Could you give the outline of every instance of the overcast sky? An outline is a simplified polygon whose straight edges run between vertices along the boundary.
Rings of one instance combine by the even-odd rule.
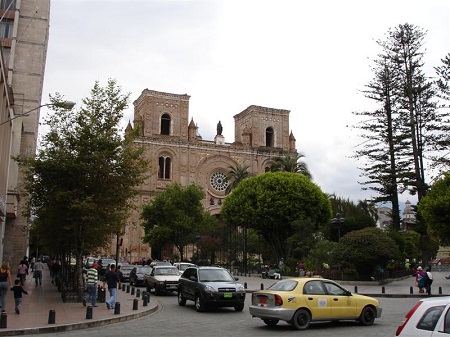
[[[369,191],[361,191],[359,163],[351,158],[358,142],[357,132],[349,127],[358,121],[351,112],[371,109],[373,103],[359,93],[372,77],[371,67],[380,49],[375,41],[384,39],[388,29],[406,23],[415,25],[427,31],[425,63],[428,76],[435,76],[433,69],[450,50],[450,0],[418,1],[414,0],[340,1],[331,0],[313,1],[268,1],[224,0],[208,1],[52,0],[50,20],[50,34],[42,103],[48,102],[48,95],[58,92],[79,105],[97,80],[104,86],[109,78],[115,78],[124,91],[131,93],[130,105],[125,114],[124,125],[133,119],[133,102],[144,89],[190,95],[190,115],[197,124],[203,139],[212,140],[216,133],[216,124],[221,121],[226,142],[234,142],[234,115],[253,105],[290,110],[290,127],[296,139],[297,150],[303,154],[315,181],[325,193],[333,193],[356,202],[372,196]],[[415,199],[405,194],[400,200]],[[41,115],[47,112],[42,108]]]

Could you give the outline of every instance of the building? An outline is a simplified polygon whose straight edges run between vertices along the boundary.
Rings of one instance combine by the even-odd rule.
[[[226,196],[228,184],[227,177],[231,167],[249,167],[249,172],[257,174],[264,173],[274,157],[297,154],[294,137],[289,127],[289,111],[252,105],[234,116],[235,128],[235,139],[232,143],[225,142],[221,121],[217,125],[217,133],[214,140],[205,140],[200,136],[194,119],[189,117],[189,96],[185,94],[175,94],[161,92],[145,89],[134,103],[134,127],[140,126],[141,134],[135,143],[145,148],[145,156],[150,162],[150,176],[140,188],[140,196],[134,201],[138,207],[147,204],[156,193],[164,191],[167,185],[176,182],[183,186],[195,183],[204,189],[206,196],[203,201],[205,209],[214,215],[220,214],[221,204]],[[133,261],[150,257],[158,259],[164,258],[163,253],[142,243],[144,231],[140,223],[140,211],[135,211],[127,221],[124,235],[120,249],[120,257]],[[114,256],[116,246],[114,241],[109,254]],[[127,128],[133,128],[130,123]]]
[[[403,212],[401,229],[405,231],[412,230],[414,230],[414,227],[416,223],[416,214],[409,200],[405,201],[405,206]]]
[[[26,201],[26,195],[20,193],[23,177],[17,165],[13,160],[9,160],[10,156],[34,154],[36,150],[43,83],[49,32],[50,0],[0,0],[0,39],[5,69],[5,77],[0,79],[6,82],[6,88],[1,87],[3,94],[0,104],[0,128],[1,132],[0,141],[0,207],[1,233],[0,260],[7,260],[13,265],[18,265],[21,258],[28,253],[28,236],[29,220],[21,214]],[[6,180],[6,191],[3,184]],[[7,96],[10,103],[5,102]],[[6,204],[4,202],[6,192]]]
[[[388,207],[384,206],[377,208],[377,227],[383,229],[385,229],[390,228],[388,227],[392,225],[392,209]]]

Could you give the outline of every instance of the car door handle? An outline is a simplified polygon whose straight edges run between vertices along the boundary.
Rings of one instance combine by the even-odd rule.
[[[309,297],[308,296],[308,300],[313,300],[313,298]]]
[[[332,299],[335,301],[336,301],[340,300],[337,298]]]

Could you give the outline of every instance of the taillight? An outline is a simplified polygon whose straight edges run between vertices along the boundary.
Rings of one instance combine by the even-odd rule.
[[[281,306],[283,305],[283,301],[281,297],[279,295],[275,294],[274,297],[275,295],[275,306]]]
[[[414,313],[423,302],[421,301],[419,301],[407,314],[405,317],[405,319],[402,323],[397,329],[396,334],[395,336],[399,336],[403,329],[406,325],[409,320]]]

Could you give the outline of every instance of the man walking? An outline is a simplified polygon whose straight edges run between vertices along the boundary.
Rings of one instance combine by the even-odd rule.
[[[83,300],[83,305],[86,306],[86,303],[90,301],[93,307],[97,307],[96,303],[97,295],[97,289],[98,273],[96,268],[97,264],[93,264],[88,270],[86,276],[86,282],[87,294],[85,298]]]
[[[110,298],[106,301],[106,305],[107,309],[114,309],[115,307],[115,299],[117,292],[117,287],[122,285],[121,284],[119,276],[120,275],[116,272],[116,268],[115,264],[111,264],[110,269],[111,270],[106,273],[103,283],[103,287],[104,289],[106,282],[108,285],[108,289],[110,296]]]

